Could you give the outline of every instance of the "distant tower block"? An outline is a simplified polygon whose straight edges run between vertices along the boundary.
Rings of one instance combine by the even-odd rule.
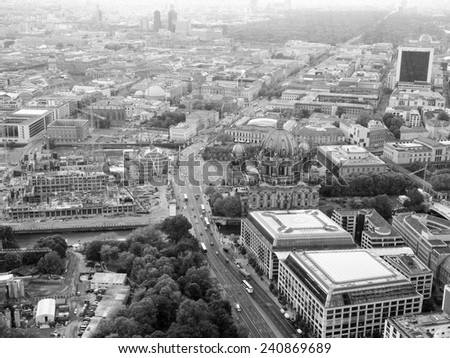
[[[409,47],[398,47],[398,54],[396,80],[398,82],[414,83],[416,81],[431,82],[431,75],[433,62],[434,50],[433,48]]]
[[[155,32],[159,32],[157,31],[162,28],[161,14],[160,11],[156,10],[153,15],[153,28]]]
[[[18,308],[15,308],[14,313],[14,320],[15,326],[16,328],[20,328],[20,312]]]

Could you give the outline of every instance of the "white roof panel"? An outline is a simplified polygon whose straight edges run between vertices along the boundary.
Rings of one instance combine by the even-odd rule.
[[[314,252],[306,253],[306,255],[317,267],[325,275],[335,284],[343,284],[349,282],[357,282],[393,278],[399,274],[389,269],[387,265],[366,251],[360,250],[361,251],[354,250],[350,251],[332,251]]]

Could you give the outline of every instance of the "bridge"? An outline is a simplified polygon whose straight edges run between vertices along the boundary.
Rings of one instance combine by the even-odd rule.
[[[46,248],[29,248],[31,249],[25,248],[20,248],[4,249],[0,249],[0,255],[10,253],[20,253],[18,254],[27,253],[45,253],[53,251],[49,248],[45,247]]]

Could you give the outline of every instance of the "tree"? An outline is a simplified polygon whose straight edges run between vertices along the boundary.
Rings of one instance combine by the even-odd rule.
[[[339,121],[335,121],[331,124],[334,126],[338,128],[340,127],[340,122]]]
[[[216,138],[217,141],[220,142],[231,142],[233,141],[233,137],[232,136],[225,133],[220,133]]]
[[[101,249],[100,254],[102,261],[107,262],[112,261],[116,261],[119,257],[119,251],[118,247],[109,245],[107,244],[108,245],[103,245]]]
[[[176,243],[182,238],[188,235],[189,231],[192,227],[190,223],[187,218],[182,215],[176,215],[178,216],[170,217],[166,218],[159,226],[160,230],[167,234],[170,240]]]
[[[207,186],[204,192],[205,192],[206,195],[210,196],[216,192],[216,188],[213,186]]]
[[[48,253],[45,256],[39,260],[38,265],[37,265],[40,272],[46,274],[51,274],[60,275],[64,272],[65,268],[64,262],[63,260],[56,251],[52,251]]]
[[[12,227],[3,225],[1,225],[0,228],[0,240],[2,241],[3,247],[3,248],[7,249],[14,248],[19,248],[19,246],[16,241]]]
[[[9,252],[5,254],[4,262],[5,266],[5,268],[7,271],[20,267],[22,263],[22,260],[20,254],[12,252],[12,253]]]
[[[225,216],[230,217],[239,217],[241,213],[241,203],[239,198],[237,197],[232,197],[230,196],[224,199],[223,207],[223,210],[225,214]]]
[[[335,113],[340,119],[343,113],[344,114],[345,114],[345,110],[340,106],[338,106],[336,110],[336,113]]]
[[[424,211],[424,196],[419,192],[417,188],[413,188],[406,194],[409,198],[404,202],[403,206],[410,211],[414,211],[419,212]]]
[[[366,112],[362,112],[358,117],[356,121],[354,122],[357,124],[359,124],[365,127],[369,126],[368,125],[368,123],[371,119],[371,118],[370,114]]]
[[[440,115],[437,116],[437,120],[442,121],[450,122],[448,121],[450,121],[450,116],[444,111],[438,114]]]
[[[39,239],[35,247],[47,247],[58,253],[61,258],[65,258],[66,257],[66,253],[68,246],[66,240],[60,235],[55,235],[45,238]]]
[[[383,218],[387,220],[387,219],[391,218],[392,214],[392,210],[393,210],[391,202],[388,197],[388,196],[384,194],[385,195],[379,195],[375,197],[375,202],[373,207]]]
[[[96,240],[89,243],[85,246],[84,255],[85,253],[86,260],[98,262],[101,261],[101,250],[102,246],[106,243],[104,241],[100,241]]]

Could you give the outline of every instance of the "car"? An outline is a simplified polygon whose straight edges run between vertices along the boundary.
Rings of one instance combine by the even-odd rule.
[[[237,312],[241,312],[242,311],[241,307],[239,303],[236,303],[235,306]]]
[[[214,253],[217,255],[220,253],[217,251]]]
[[[226,263],[229,263],[229,259],[227,257],[225,260]]]
[[[212,246],[214,246],[214,242],[211,241],[210,244]]]
[[[76,307],[74,310],[74,315],[77,315],[78,311],[78,310]]]

